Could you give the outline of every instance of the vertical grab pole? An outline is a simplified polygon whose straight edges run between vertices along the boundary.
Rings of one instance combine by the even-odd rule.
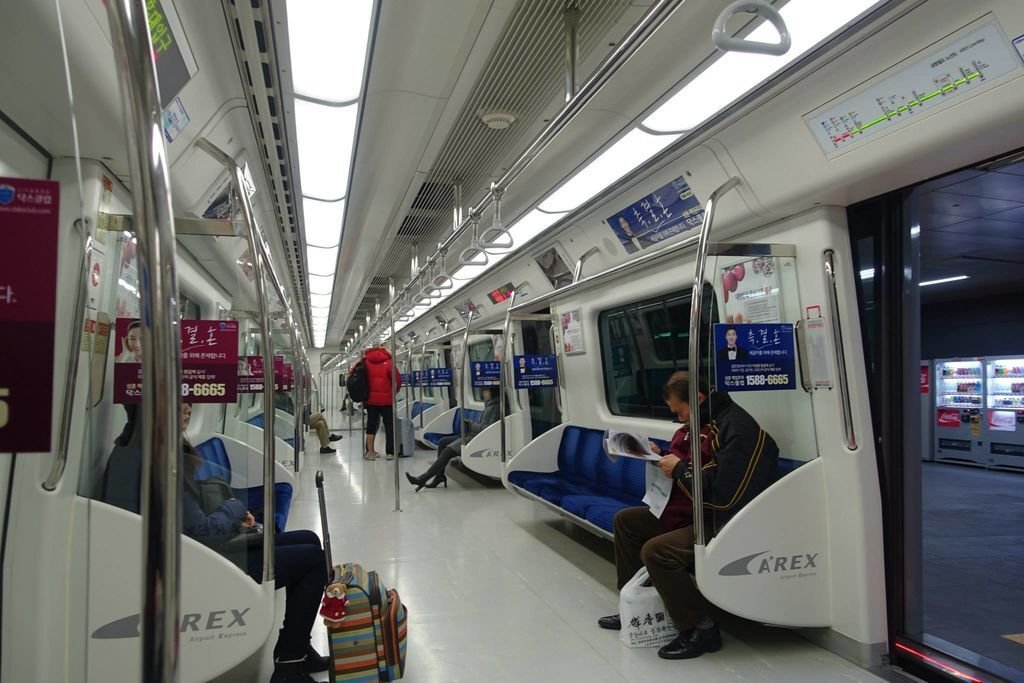
[[[394,453],[394,466],[395,512],[401,512],[400,497],[400,454],[402,454],[401,437],[398,431],[398,418],[396,409],[397,399],[397,361],[395,319],[395,289],[394,279],[389,279],[389,296],[390,304],[388,308],[389,316],[391,353],[393,362],[390,380],[391,380],[392,429]],[[410,456],[413,454],[404,454]]]
[[[143,429],[141,495],[143,588],[141,618],[142,680],[154,683],[169,683],[178,680],[178,634],[180,602],[181,488],[178,476],[181,457],[180,392],[180,344],[176,304],[175,237],[170,183],[155,62],[145,0],[107,0],[106,4],[125,117],[131,176],[134,180],[133,206],[137,227],[142,314],[143,384],[146,392],[142,407]]]
[[[275,380],[273,363],[272,322],[266,277],[268,251],[261,248],[261,237],[257,232],[254,216],[242,170],[231,157],[203,137],[195,141],[196,146],[218,161],[229,171],[234,194],[238,198],[247,230],[246,234],[253,258],[252,262],[256,286],[260,319],[264,377],[263,406],[264,413],[263,448],[264,461],[263,467],[264,523],[263,556],[263,582],[273,581],[275,577],[274,557],[275,515],[275,427],[274,410]]]
[[[510,357],[510,351],[515,351],[510,342],[510,331],[512,315],[512,311],[518,291],[513,290],[509,298],[506,313],[503,329],[503,355],[499,369],[499,386],[500,396],[499,400],[500,420],[500,449],[501,461],[504,465],[507,459],[507,439],[506,408],[507,400],[506,393],[508,389],[506,382],[506,364]],[[514,380],[511,385],[514,387]]]
[[[689,357],[688,362],[689,386],[690,424],[691,443],[697,443],[697,455],[691,459],[692,477],[692,492],[695,545],[701,546],[705,544],[700,448],[700,402],[698,389],[700,320],[702,308],[702,298],[709,238],[714,218],[714,214],[720,197],[739,185],[740,181],[737,177],[732,177],[711,193],[706,206],[697,249],[694,280],[692,290],[689,335]]]
[[[460,443],[465,446],[465,411],[466,407],[465,384],[465,376],[464,369],[466,365],[466,358],[468,354],[468,341],[475,310],[470,310],[467,320],[464,337],[463,352],[460,359],[459,376],[460,380],[459,385],[459,405],[463,419],[460,420]]]

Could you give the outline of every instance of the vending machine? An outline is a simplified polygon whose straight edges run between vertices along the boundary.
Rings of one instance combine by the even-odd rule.
[[[920,445],[922,461],[934,461],[935,457],[933,448],[935,427],[932,417],[934,409],[934,398],[935,392],[932,380],[932,360],[921,360],[920,365],[921,430],[921,440]]]
[[[985,439],[988,445],[988,453],[991,464],[995,467],[1018,470],[1024,470],[1024,357],[997,357],[986,359],[985,369],[987,418],[985,422]]]
[[[985,409],[983,368],[984,358],[966,359],[935,359],[934,364],[935,418],[934,427],[935,461],[950,462],[988,466],[989,456],[982,433]]]

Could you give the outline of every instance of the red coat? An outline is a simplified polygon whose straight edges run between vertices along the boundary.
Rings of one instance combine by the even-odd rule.
[[[667,532],[682,528],[693,523],[693,511],[692,500],[688,492],[678,481],[674,481],[668,502],[661,515],[660,519]],[[688,428],[681,428],[675,433],[668,449],[662,455],[674,454],[687,464],[691,464],[691,447]],[[709,427],[705,425],[702,429],[702,451],[701,462],[705,465],[713,460],[707,436],[710,432]]]
[[[369,384],[369,395],[366,405],[380,407],[393,405],[393,397],[402,388],[401,377],[394,368],[390,353],[382,347],[375,347],[366,352],[365,359]],[[392,379],[394,384],[394,395],[392,389]]]

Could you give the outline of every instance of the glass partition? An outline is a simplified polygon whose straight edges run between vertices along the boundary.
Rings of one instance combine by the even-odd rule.
[[[715,392],[726,393],[733,402],[752,416],[761,428],[778,445],[779,465],[771,480],[788,474],[807,461],[818,457],[812,401],[801,370],[807,361],[801,357],[804,323],[797,274],[795,248],[790,245],[751,244],[711,244],[706,273],[714,288],[718,322],[708,327],[701,341],[701,352],[708,357],[704,378]],[[734,501],[723,501],[714,492],[704,491],[704,503],[712,503],[714,523],[707,531],[708,538],[731,518],[737,508]],[[764,451],[766,441],[753,439],[749,456],[752,469]],[[759,493],[742,487],[755,485],[746,480],[735,495],[742,499]],[[716,421],[717,403],[713,402],[710,418]]]

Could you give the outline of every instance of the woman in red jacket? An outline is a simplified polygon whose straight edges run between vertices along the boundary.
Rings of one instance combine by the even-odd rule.
[[[394,397],[402,387],[401,378],[394,367],[390,353],[383,346],[374,346],[367,351],[364,358],[369,386],[369,397],[365,403],[367,412],[366,423],[366,450],[364,458],[372,461],[380,456],[375,450],[374,443],[376,434],[383,418],[386,437],[386,452],[388,460],[394,456],[393,407]]]

